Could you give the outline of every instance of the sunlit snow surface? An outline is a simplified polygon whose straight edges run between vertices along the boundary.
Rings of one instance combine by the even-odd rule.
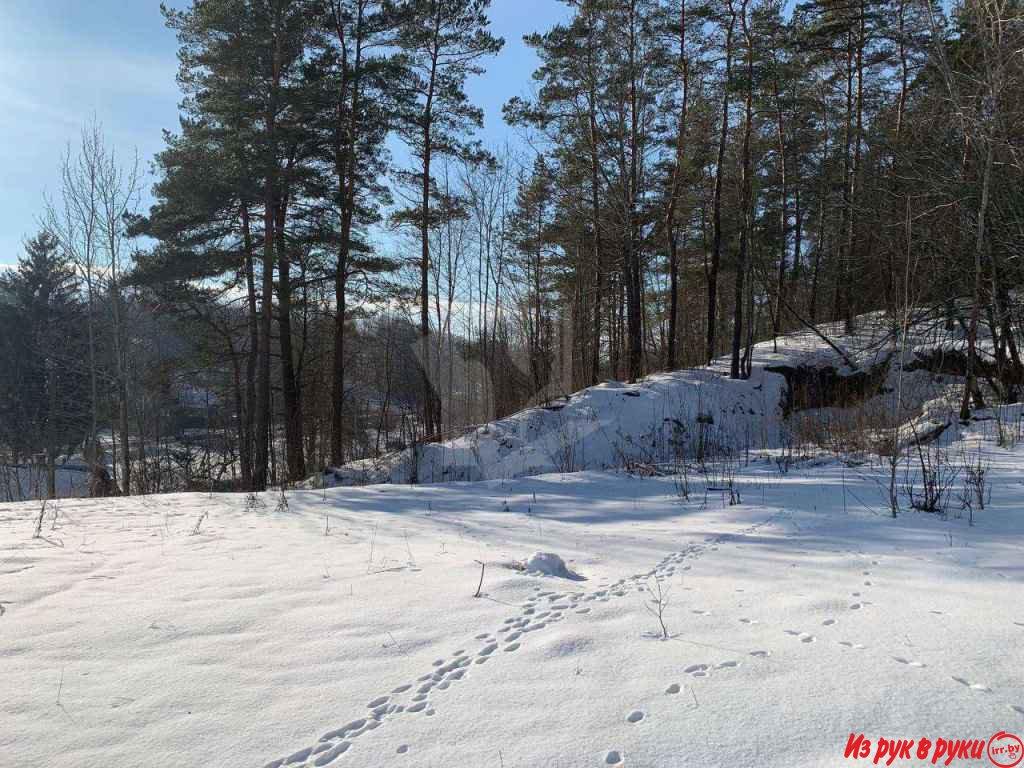
[[[41,538],[34,538],[38,504],[0,505],[0,766],[201,766],[518,767],[839,766],[851,731],[872,738],[980,738],[1024,728],[1024,448],[1000,449],[991,439],[992,422],[982,422],[949,452],[983,450],[991,464],[992,502],[969,523],[905,510],[896,521],[886,516],[886,467],[811,460],[781,472],[771,455],[754,451],[736,479],[742,503],[731,506],[694,472],[689,501],[679,499],[673,478],[636,478],[613,472],[562,473],[514,480],[412,487],[399,485],[289,492],[285,510],[274,492],[252,506],[244,494],[68,501],[47,508]],[[535,552],[557,553],[584,581],[536,575],[515,568]],[[667,641],[649,607],[655,579],[667,594]],[[484,562],[483,597],[474,597]]]

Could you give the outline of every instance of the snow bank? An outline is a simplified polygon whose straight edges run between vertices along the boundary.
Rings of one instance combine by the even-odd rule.
[[[949,330],[942,318],[918,317],[906,334],[882,312],[858,316],[851,333],[840,323],[822,324],[816,331],[802,330],[754,345],[751,372],[749,380],[730,380],[728,358],[720,358],[706,368],[655,374],[633,384],[610,381],[582,390],[558,402],[527,410],[470,430],[458,438],[328,470],[322,481],[328,486],[385,483],[503,480],[551,473],[663,464],[698,455],[746,452],[792,444],[809,419],[842,429],[877,429],[923,417],[929,431],[953,422],[961,379],[954,371],[936,371],[935,357],[948,361],[965,344],[958,330]],[[819,391],[793,392],[799,386]],[[319,488],[318,477],[308,485]]]
[[[580,577],[568,568],[565,562],[558,554],[547,552],[536,552],[524,562],[524,570],[529,573],[537,573],[543,575],[564,578],[578,579]]]
[[[704,450],[736,452],[777,445],[783,417],[782,404],[786,385],[784,377],[758,368],[749,380],[731,380],[712,370],[690,370],[652,375],[634,384],[605,382],[543,407],[532,408],[476,428],[451,441],[425,445],[384,457],[380,460],[356,462],[331,471],[327,484],[406,483],[415,478],[420,482],[476,481],[490,479],[507,479],[551,473],[619,468],[636,464],[659,464]]]

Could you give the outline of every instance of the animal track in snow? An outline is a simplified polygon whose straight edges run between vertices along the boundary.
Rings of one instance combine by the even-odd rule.
[[[972,690],[988,693],[991,693],[991,688],[985,685],[978,683],[972,683],[961,677],[955,676],[951,676],[951,679]]]
[[[809,633],[791,629],[787,629],[783,631],[790,636],[799,638],[802,643],[808,644],[816,641],[816,637]]]
[[[325,751],[319,758],[314,761],[314,765],[318,767],[326,765],[348,750],[351,744],[347,741],[343,741]]]
[[[927,666],[925,663],[919,661],[913,660],[909,660],[903,657],[893,656],[893,660],[899,663],[912,667],[919,668],[923,668]]]
[[[689,666],[684,669],[684,673],[690,674],[695,677],[702,677],[707,676],[708,665],[704,664],[695,664]]]
[[[716,551],[718,538],[712,537],[703,545],[691,545],[667,556],[651,571],[609,584],[605,583],[590,593],[562,593],[535,586],[533,595],[525,600],[518,615],[505,618],[496,633],[480,632],[473,638],[482,644],[476,652],[458,649],[451,659],[439,658],[432,662],[432,670],[420,676],[416,682],[396,686],[390,693],[376,697],[368,705],[368,715],[323,735],[316,745],[269,763],[267,768],[280,768],[288,761],[297,765],[312,760],[317,768],[328,765],[348,751],[357,737],[378,727],[395,715],[421,713],[428,717],[437,714],[430,700],[465,677],[469,667],[491,661],[500,646],[505,653],[518,650],[525,635],[565,619],[564,612],[571,610],[583,616],[591,610],[580,603],[606,602],[632,594],[630,587],[643,589],[639,583],[653,575],[665,577],[691,570],[692,566],[683,561],[700,557],[708,551]],[[712,669],[706,664],[695,664],[685,669],[693,677],[707,677]],[[605,755],[605,765],[623,765],[623,756],[618,750],[610,750]],[[740,666],[738,661],[725,661],[714,666],[717,671]],[[628,716],[628,722],[638,723],[647,716],[638,710]],[[678,694],[682,689],[678,682],[668,686],[665,694]],[[774,518],[769,519],[740,533],[752,533]],[[752,651],[751,656],[764,658],[771,654],[767,651]],[[397,747],[398,755],[409,752],[408,743]],[[693,610],[694,615],[712,616],[710,610]],[[742,623],[757,624],[757,620],[745,619]]]

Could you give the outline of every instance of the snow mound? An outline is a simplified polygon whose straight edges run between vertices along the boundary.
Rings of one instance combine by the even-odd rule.
[[[464,434],[445,442],[425,444],[377,459],[360,461],[329,470],[322,481],[328,485],[356,485],[376,483],[429,483],[510,479],[554,473],[566,473],[668,463],[699,452],[736,453],[749,448],[771,447],[779,443],[786,383],[784,376],[756,368],[749,380],[732,380],[712,370],[694,369],[652,375],[635,383],[608,382],[582,390],[561,400],[525,410],[487,424],[468,428]]]
[[[306,487],[387,483],[438,483],[512,479],[546,474],[615,469],[639,470],[676,465],[681,460],[701,461],[708,456],[736,456],[809,441],[826,442],[831,433],[868,432],[927,416],[925,434],[939,433],[956,415],[956,391],[962,381],[954,365],[963,342],[956,331],[949,331],[939,317],[916,318],[905,331],[884,314],[879,312],[860,315],[852,329],[837,322],[791,333],[753,346],[749,379],[729,379],[729,359],[717,359],[708,367],[653,374],[636,382],[606,381],[573,394],[482,425],[469,426],[457,437],[325,470],[323,478],[313,478]]]
[[[558,554],[547,552],[536,552],[524,562],[524,571],[562,578],[579,579],[579,575],[570,570],[563,559]]]

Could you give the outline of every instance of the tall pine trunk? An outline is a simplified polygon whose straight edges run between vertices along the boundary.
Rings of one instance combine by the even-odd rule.
[[[715,357],[716,347],[717,303],[718,277],[721,259],[722,241],[722,197],[729,118],[729,90],[731,79],[732,57],[732,44],[736,15],[730,1],[729,8],[729,20],[726,28],[725,51],[725,78],[723,87],[721,120],[717,156],[713,203],[713,237],[711,259],[707,274],[707,316],[705,360],[709,364]]]

